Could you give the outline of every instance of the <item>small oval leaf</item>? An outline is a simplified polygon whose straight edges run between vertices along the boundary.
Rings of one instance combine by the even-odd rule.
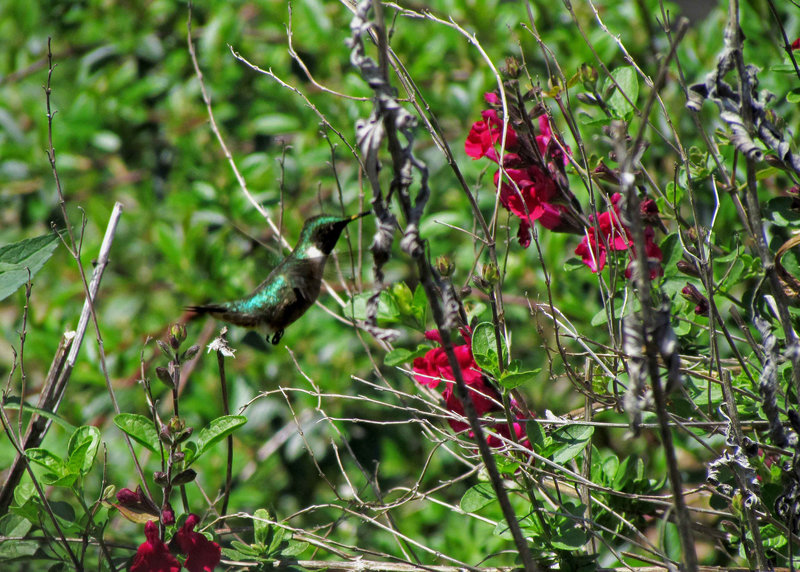
[[[121,413],[114,418],[114,422],[117,427],[128,435],[134,440],[154,453],[160,453],[159,439],[154,424],[149,418],[137,414]]]

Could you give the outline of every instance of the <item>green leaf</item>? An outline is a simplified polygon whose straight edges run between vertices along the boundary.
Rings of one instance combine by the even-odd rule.
[[[587,266],[581,261],[583,260],[573,256],[566,259],[563,265],[563,269],[567,272],[569,272],[577,270],[581,270]]]
[[[795,67],[790,63],[781,63],[779,64],[775,64],[768,67],[769,71],[781,73],[796,74]]]
[[[419,346],[416,350],[412,351],[404,348],[398,348],[388,353],[384,358],[384,364],[391,367],[396,366],[413,361],[415,358],[424,356],[432,348],[424,346]]]
[[[549,444],[550,440],[545,433],[540,423],[535,420],[528,420],[526,423],[526,433],[535,452],[540,453],[545,446]]]
[[[231,545],[236,551],[249,557],[257,557],[261,555],[261,551],[257,550],[250,545],[249,545],[237,540],[231,541]]]
[[[409,315],[413,313],[412,307],[413,305],[414,296],[407,284],[404,282],[398,282],[391,287],[390,294],[394,299],[399,310],[402,314]]]
[[[183,451],[185,454],[185,461],[187,465],[192,462],[195,458],[197,454],[197,444],[193,441],[190,440],[185,442],[183,446]]]
[[[0,247],[0,301],[6,298],[27,282],[29,268],[31,277],[35,275],[50,257],[57,246],[57,236],[55,233],[27,239]]]
[[[61,458],[47,449],[43,448],[30,448],[25,451],[26,455],[30,461],[40,465],[59,475],[64,473],[65,468],[65,463]]]
[[[159,437],[153,422],[147,417],[137,414],[121,413],[114,418],[114,422],[117,427],[128,435],[134,440],[154,453],[160,453]]]
[[[72,432],[77,428],[58,415],[38,407],[33,406],[24,401],[22,406],[24,411],[37,414],[50,420],[56,423],[68,431]],[[19,407],[20,400],[18,396],[10,396],[3,401],[4,407]]]
[[[800,205],[797,200],[792,197],[783,197],[776,197],[767,201],[763,208],[764,216],[773,223],[781,227],[796,228],[800,227]]]
[[[25,451],[26,455],[30,461],[48,469],[48,472],[44,473],[41,478],[43,482],[49,486],[69,487],[79,478],[77,472],[72,472],[65,462],[59,457],[47,449],[41,448],[32,448]]]
[[[254,537],[257,544],[266,546],[269,540],[272,523],[267,521],[273,520],[269,513],[266,509],[260,508],[255,511],[253,515]]]
[[[474,329],[472,337],[472,352],[476,363],[483,369],[496,377],[500,375],[497,352],[497,345],[493,323],[487,322],[482,322]],[[506,358],[508,352],[507,348],[503,340],[501,340],[501,350]]]
[[[663,256],[662,266],[665,270],[665,276],[674,276],[679,275],[686,279],[686,276],[680,273],[677,269],[677,262],[683,259],[683,247],[676,232],[665,237],[660,246]]]
[[[307,542],[299,541],[291,539],[285,543],[285,547],[280,550],[280,555],[286,558],[291,558],[296,557],[305,552],[309,545]]]
[[[639,461],[638,457],[632,456],[628,456],[618,465],[612,486],[615,490],[625,490],[627,483],[635,479],[634,469],[637,461]]]
[[[608,100],[608,104],[612,111],[620,118],[626,119],[633,111],[638,98],[639,88],[638,80],[636,72],[631,66],[626,66],[615,69],[611,74],[619,87],[617,90],[616,88]],[[628,98],[627,100],[620,92],[620,88]]]
[[[475,512],[495,501],[496,497],[495,493],[490,484],[484,482],[476,485],[467,490],[460,502],[460,508],[466,512]]]
[[[273,525],[272,529],[273,535],[269,545],[267,549],[267,554],[271,555],[277,552],[284,541],[284,538],[286,534],[286,530],[284,528],[277,525]]]
[[[560,530],[550,538],[553,548],[564,550],[579,550],[588,540],[588,532],[585,530],[574,526],[572,527]]]
[[[413,301],[413,313],[419,328],[424,329],[426,321],[428,306],[428,301],[426,293],[422,284],[418,284],[414,292]]]
[[[68,447],[68,466],[77,470],[80,474],[85,475],[89,472],[96,456],[98,448],[100,444],[100,432],[98,428],[93,426],[82,426],[75,430],[70,439]]]
[[[787,102],[792,103],[796,103],[800,102],[800,88],[795,88],[789,91],[786,97]]]
[[[15,540],[11,542],[8,541],[0,543],[0,561],[7,561],[17,559],[27,559],[34,555],[39,546],[40,542],[36,540]]]
[[[503,387],[507,389],[513,389],[521,385],[534,381],[542,368],[538,368],[530,371],[516,372],[507,371],[500,377],[500,382]]]
[[[388,291],[382,291],[379,297],[377,318],[384,323],[392,323],[397,321],[401,315],[395,299]],[[345,311],[354,319],[361,320],[366,319],[367,302],[372,295],[371,293],[355,295]]]
[[[31,528],[32,523],[20,515],[12,514],[7,514],[0,518],[0,534],[4,537],[22,537],[26,535]]]
[[[551,437],[553,441],[551,447],[554,449],[553,454],[553,461],[559,464],[563,464],[575,458],[585,447],[592,437],[594,430],[593,426],[581,425],[576,424],[562,427],[553,432]]]
[[[200,432],[196,441],[197,445],[197,452],[190,461],[194,461],[206,452],[209,448],[247,422],[247,416],[230,415],[220,417],[211,421],[208,426],[204,427]]]

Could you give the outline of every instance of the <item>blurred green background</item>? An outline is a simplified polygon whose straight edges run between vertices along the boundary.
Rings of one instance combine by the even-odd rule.
[[[130,2],[88,0],[2,3],[0,11],[0,245],[65,228],[46,154],[47,132],[44,91],[48,36],[57,68],[53,71],[54,142],[70,223],[77,232],[85,215],[82,262],[90,270],[112,208],[118,200],[125,208],[96,305],[110,373],[122,411],[146,414],[139,370],[142,355],[150,378],[163,360],[152,341],[183,316],[183,306],[238,297],[260,283],[282,254],[267,224],[245,198],[211,130],[187,48],[187,5],[177,1]],[[383,367],[383,348],[316,307],[288,330],[280,345],[264,349],[236,328],[230,333],[237,357],[227,363],[234,408],[247,404],[248,425],[236,435],[234,474],[242,475],[230,502],[235,511],[271,507],[283,518],[310,503],[326,503],[334,494],[318,476],[315,460],[339,488],[344,485],[329,441],[342,439],[320,417],[313,394],[257,395],[282,387],[313,389],[304,376],[337,398],[325,398],[324,408],[348,442],[369,473],[378,462],[381,487],[412,486],[431,450],[407,412],[348,397],[363,396],[397,405],[398,400],[351,376],[377,382],[374,366],[400,391],[416,393],[415,383],[395,368]],[[287,50],[289,11],[285,1],[198,1],[193,12],[194,41],[218,124],[250,190],[294,242],[304,218],[322,212],[358,212],[370,198],[348,147],[297,94],[235,60],[229,48],[298,89],[352,146],[355,120],[369,116],[371,101],[333,96],[313,84]],[[483,108],[483,93],[494,88],[494,77],[478,52],[457,31],[432,22],[402,17],[389,8],[392,47],[430,105],[487,219],[496,200],[484,162],[472,162],[463,152],[463,139]],[[534,248],[522,251],[516,243],[516,224],[502,210],[501,258],[507,261],[504,294],[514,357],[542,371],[539,383],[523,389],[535,410],[562,413],[583,405],[583,399],[561,376],[563,364],[551,364],[542,345],[553,344],[549,321],[531,318],[527,302],[545,301],[544,274]],[[35,278],[28,317],[24,364],[31,393],[41,384],[62,332],[75,327],[84,298],[76,265],[62,246]],[[351,14],[343,3],[311,0],[292,2],[293,47],[318,83],[358,99],[371,94],[351,66],[345,45]],[[510,55],[523,58],[534,81],[546,87],[552,66],[533,37],[523,3],[475,0],[425,3],[439,16],[453,19],[475,35],[497,67]],[[433,194],[422,230],[433,257],[447,253],[456,263],[455,281],[462,286],[477,256],[470,236],[441,223],[472,230],[475,224],[464,196],[442,154],[421,129],[416,151],[429,167]],[[110,422],[113,413],[99,366],[94,332],[89,329],[60,414],[73,424],[100,424],[108,449],[108,483],[133,488],[131,462],[118,432]],[[492,529],[431,502],[405,505],[402,532],[471,563],[493,549],[470,539]],[[657,1],[598,3],[604,22],[648,75],[656,76],[659,56],[668,50]],[[544,262],[553,277],[553,296],[564,314],[582,325],[603,308],[595,278],[586,270],[563,271],[578,241],[573,235],[542,234]],[[532,2],[530,7],[539,34],[567,78],[595,58],[560,3]],[[203,351],[193,366],[182,394],[181,408],[190,425],[200,426],[221,414],[216,359]],[[725,11],[715,11],[692,27],[678,52],[689,83],[704,78],[721,47]],[[368,248],[375,223],[368,217],[337,246],[340,268],[351,290],[369,292],[372,276]],[[765,69],[785,58],[763,1],[743,3],[749,61]],[[0,380],[8,378],[22,322],[23,291],[0,302]],[[574,2],[575,13],[599,58],[611,70],[625,63],[623,55],[585,2]],[[687,147],[698,139],[674,77],[661,94]],[[357,524],[336,530],[337,540],[396,552],[391,536]],[[656,139],[645,157],[663,189],[672,180],[676,155]],[[225,459],[221,452],[203,459],[199,480],[212,497],[222,479]],[[451,456],[436,454],[422,479],[424,486],[453,476],[463,469]],[[410,261],[399,250],[388,267],[389,280],[417,284]],[[607,156],[611,146],[599,127],[587,127],[584,140],[593,155]],[[623,447],[612,430],[599,433],[600,444],[630,454],[647,449],[643,440]],[[206,344],[217,330],[200,320],[189,325],[189,342]],[[787,75],[763,74],[761,86],[785,97]],[[473,292],[466,303],[482,319],[490,319],[485,300]],[[423,341],[421,332],[406,328],[398,345],[412,349]],[[116,517],[111,525],[138,543],[139,529]],[[324,509],[292,521],[295,526],[311,526],[326,519]],[[56,449],[68,435],[55,426],[44,444]],[[780,98],[775,108],[796,124],[795,108]],[[455,484],[442,497],[455,503],[469,484]],[[329,264],[328,281],[348,300],[336,270]],[[800,33],[796,12],[784,21],[791,39]],[[346,314],[323,289],[321,302],[338,314]],[[0,469],[13,459],[10,446],[0,447]],[[303,421],[305,443],[294,429],[293,412]],[[194,506],[204,506],[199,491],[189,489]],[[585,206],[589,200],[579,184],[572,188]],[[702,116],[713,122],[716,112],[707,104]],[[735,212],[727,203],[721,216],[734,220]],[[764,183],[773,193],[785,179]],[[348,474],[357,475],[352,460],[344,460]],[[401,423],[375,426],[369,420]],[[712,199],[701,198],[701,211]]]

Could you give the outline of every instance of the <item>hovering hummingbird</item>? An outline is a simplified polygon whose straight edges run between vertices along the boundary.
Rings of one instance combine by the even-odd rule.
[[[276,346],[283,335],[284,329],[302,316],[316,300],[319,295],[324,267],[342,232],[347,224],[371,212],[367,211],[355,215],[344,217],[329,215],[319,215],[306,220],[295,248],[267,277],[252,293],[241,299],[229,302],[186,307],[198,314],[209,314],[216,318],[235,325],[266,330],[267,340]],[[270,340],[269,333],[274,334]]]

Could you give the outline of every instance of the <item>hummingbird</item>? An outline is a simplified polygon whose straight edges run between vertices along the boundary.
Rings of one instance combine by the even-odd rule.
[[[347,224],[370,213],[366,211],[358,214],[344,217],[323,214],[307,219],[304,224],[295,248],[267,277],[253,292],[243,298],[228,302],[186,307],[198,315],[208,314],[218,319],[235,325],[266,330],[268,340],[274,345],[278,344],[286,328],[302,316],[318,298],[325,264]]]

